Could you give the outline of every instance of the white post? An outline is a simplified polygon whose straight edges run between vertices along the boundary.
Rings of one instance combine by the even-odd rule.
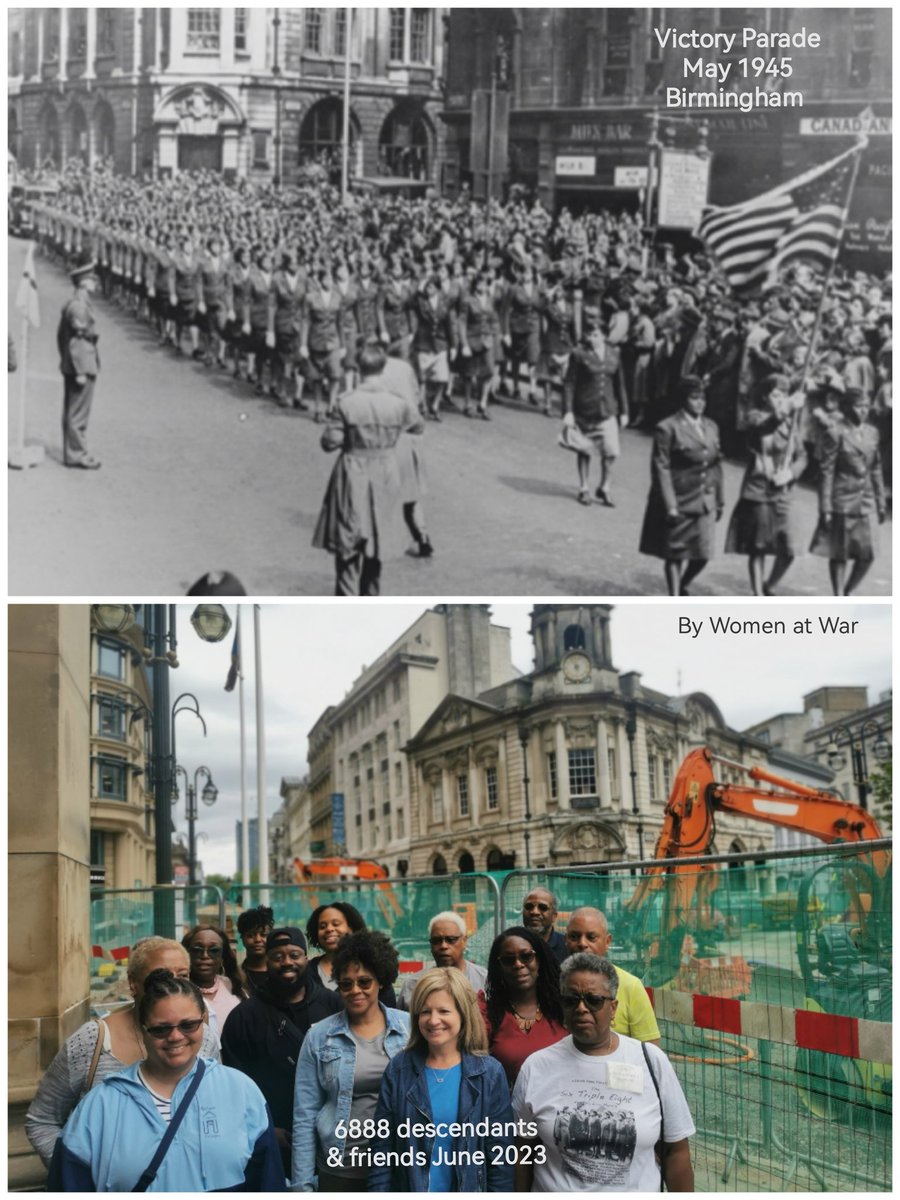
[[[241,634],[241,606],[237,605],[237,637],[239,652],[238,677],[239,681],[240,756],[241,829],[242,863],[242,907],[246,909],[250,906],[250,892],[248,887],[250,878],[249,829],[248,820],[246,785],[246,745],[243,660],[244,650]]]
[[[68,10],[62,6],[59,10],[59,48],[58,71],[57,77],[59,82],[65,82],[67,77],[68,39]]]
[[[41,80],[43,76],[42,68],[44,59],[46,10],[41,9],[37,11],[37,67],[34,79]]]
[[[95,76],[94,68],[96,53],[96,33],[97,11],[96,7],[87,7],[86,12],[86,33],[85,70],[82,79],[93,80]]]
[[[348,196],[349,166],[350,105],[351,40],[352,34],[352,19],[353,11],[352,7],[347,7],[346,12],[345,57],[343,111],[342,152],[341,193],[342,205],[346,205]]]
[[[154,55],[154,71],[159,73],[162,69],[162,48],[163,26],[162,20],[163,12],[162,8],[156,8],[155,14]]]
[[[267,833],[265,802],[265,739],[260,622],[260,605],[254,605],[255,659],[256,693],[257,778],[258,834],[259,884],[266,885],[269,881]],[[260,903],[265,903],[264,894],[260,894]]]
[[[17,435],[14,449],[20,454],[24,450],[25,442],[25,418],[28,356],[29,322],[23,315],[21,322],[21,350],[19,368],[20,379],[17,420]]]

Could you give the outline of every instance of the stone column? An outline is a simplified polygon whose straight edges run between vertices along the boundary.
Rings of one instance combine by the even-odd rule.
[[[486,808],[486,803],[482,803],[481,787],[483,779],[483,774],[475,758],[474,753],[470,747],[469,752],[468,778],[469,794],[469,817],[473,831],[478,828],[482,810]]]
[[[620,800],[620,812],[631,812],[630,778],[629,773],[630,768],[627,737],[623,721],[616,725],[615,738],[618,780],[618,788]]]
[[[557,798],[560,806],[568,807],[570,802],[570,790],[568,763],[567,745],[564,725],[562,719],[557,719],[554,728],[556,760],[557,788]]]
[[[57,80],[62,83],[66,81],[67,77],[68,37],[68,11],[67,7],[60,7],[59,12],[59,54]]]
[[[8,684],[16,700],[9,712],[8,884],[10,897],[27,897],[27,903],[10,906],[8,949],[8,1072],[10,1188],[38,1184],[44,1173],[21,1134],[21,1123],[41,1077],[64,1039],[88,1018],[90,946],[89,915],[90,705],[90,644],[89,609],[82,605],[11,605],[8,611]]]
[[[601,808],[608,809],[612,806],[612,788],[608,765],[608,733],[606,721],[601,716],[597,721],[596,742],[599,799]]]
[[[500,735],[498,743],[497,777],[498,795],[498,807],[505,806],[505,811],[509,817],[510,811],[507,783],[506,740],[506,733]]]
[[[153,66],[155,72],[162,72],[163,15],[163,9],[158,6],[155,10],[154,51],[154,61]]]
[[[86,10],[86,35],[85,68],[83,79],[90,80],[95,79],[96,35],[97,8],[89,6]],[[91,155],[89,162],[93,161]]]
[[[235,10],[231,7],[222,7],[220,11],[220,27],[219,68],[225,70],[233,68],[235,60],[234,55],[234,42]]]

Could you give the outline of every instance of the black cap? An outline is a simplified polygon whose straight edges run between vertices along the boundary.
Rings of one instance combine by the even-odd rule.
[[[280,945],[295,945],[307,952],[307,945],[305,937],[301,930],[295,927],[278,927],[269,933],[266,940],[266,952]]]

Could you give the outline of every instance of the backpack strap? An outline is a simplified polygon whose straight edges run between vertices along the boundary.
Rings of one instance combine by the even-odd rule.
[[[660,1165],[660,1191],[666,1190],[664,1165],[665,1161],[664,1122],[664,1112],[660,1088],[653,1069],[650,1056],[645,1042],[641,1041],[642,1052],[658,1099],[660,1110],[660,1132],[658,1141],[656,1145],[656,1150]]]
[[[132,1192],[145,1192],[156,1177],[158,1170],[191,1103],[199,1087],[205,1072],[205,1062],[198,1058],[196,1072],[186,1093],[175,1114],[171,1119],[163,1137],[152,1159],[133,1188]]]
[[[98,1035],[88,1073],[86,1077],[82,1093],[82,1097],[91,1090],[96,1073],[105,1038],[105,1025],[102,1019],[97,1019],[97,1031]]]

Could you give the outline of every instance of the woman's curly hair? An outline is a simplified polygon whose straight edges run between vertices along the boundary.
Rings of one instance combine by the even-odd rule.
[[[491,1030],[495,1033],[507,1012],[513,1011],[508,997],[500,960],[503,944],[511,936],[527,941],[537,955],[538,971],[536,982],[536,999],[542,1015],[563,1025],[562,1007],[559,997],[559,964],[542,937],[536,933],[521,926],[507,928],[495,938],[489,954],[486,980],[484,989],[488,1018]]]
[[[335,950],[332,962],[332,977],[336,982],[340,980],[341,975],[351,964],[356,964],[370,972],[377,981],[380,989],[393,984],[399,973],[398,952],[386,935],[380,932],[368,930],[361,930],[346,935]]]

